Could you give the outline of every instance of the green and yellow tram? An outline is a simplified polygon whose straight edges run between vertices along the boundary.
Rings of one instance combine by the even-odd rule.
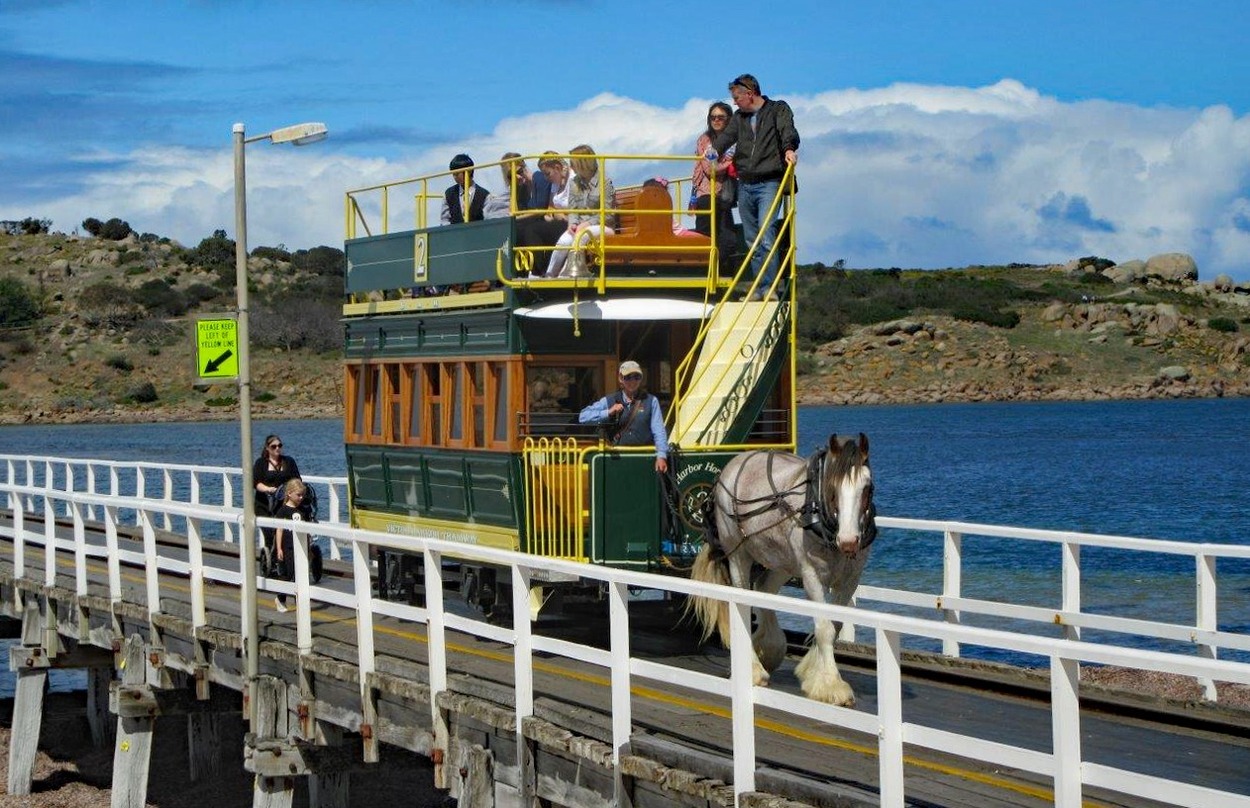
[[[616,196],[585,212],[618,223],[614,233],[590,240],[580,277],[542,278],[551,247],[517,246],[524,217],[568,212],[511,209],[512,215],[455,225],[429,224],[452,178],[446,172],[350,191],[346,194],[345,433],[351,523],[360,528],[445,539],[597,564],[657,571],[684,570],[702,539],[702,504],[725,461],[747,447],[795,448],[793,194],[778,197],[777,280],[772,290],[750,288],[750,246],[726,233],[705,236],[682,229],[689,180],[642,183],[656,173],[689,174],[692,157],[597,155],[598,170],[616,182]],[[669,473],[657,475],[652,447],[615,447],[595,428],[577,424],[580,409],[617,388],[617,367],[626,360],[638,361],[663,410],[671,447]],[[511,602],[504,578],[496,583],[494,571],[449,561],[445,573],[467,600],[488,613]],[[380,592],[390,598],[420,599],[419,559],[387,556],[379,559]],[[554,603],[584,594],[575,582],[550,582],[544,597]],[[772,301],[742,302],[754,293],[771,292]],[[494,164],[477,166],[478,177],[495,176]]]

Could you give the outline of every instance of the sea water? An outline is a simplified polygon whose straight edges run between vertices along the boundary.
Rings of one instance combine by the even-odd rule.
[[[865,433],[869,438],[878,512],[886,516],[950,520],[1194,542],[1250,544],[1250,515],[1244,500],[1250,485],[1250,398],[1155,401],[1007,403],[856,407],[803,407],[799,413],[799,450],[807,455],[834,433]],[[240,461],[238,423],[209,423],[0,426],[0,453],[237,467]],[[1085,547],[1082,553],[1082,596],[1088,611],[1178,622],[1193,622],[1194,566],[1190,557],[1134,554]],[[969,537],[963,545],[963,591],[966,596],[1058,607],[1059,549],[1050,544]],[[864,583],[941,591],[941,536],[883,529],[866,570]],[[253,422],[254,458],[265,435],[277,433],[305,475],[344,476],[346,472],[341,420],[269,421]],[[1218,567],[1220,628],[1231,631],[1250,631],[1250,563],[1224,562]],[[12,691],[11,674],[0,676],[0,696]]]

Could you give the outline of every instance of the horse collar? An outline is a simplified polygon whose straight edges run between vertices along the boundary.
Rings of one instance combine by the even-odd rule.
[[[820,448],[808,460],[805,499],[804,504],[799,512],[801,528],[812,533],[828,546],[836,546],[838,529],[838,515],[836,509],[831,513],[822,491],[828,452],[827,448]]]

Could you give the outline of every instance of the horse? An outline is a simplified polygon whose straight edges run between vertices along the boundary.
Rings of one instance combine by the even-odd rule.
[[[831,435],[828,444],[807,460],[791,453],[761,450],[745,452],[732,459],[720,473],[710,499],[709,535],[692,567],[692,579],[775,593],[790,579],[799,578],[809,600],[825,603],[831,591],[834,604],[846,605],[856,589],[876,534],[872,476],[868,461],[868,438],[862,432],[856,437]],[[795,670],[805,695],[818,701],[847,706],[854,704],[854,691],[838,674],[834,654],[835,628],[831,621],[815,619],[814,642]],[[766,687],[770,673],[780,666],[786,651],[785,637],[772,610],[756,610],[757,627],[752,636],[754,684]],[[702,626],[704,642],[716,631],[725,647],[729,647],[728,603],[714,598],[692,597],[686,605]]]

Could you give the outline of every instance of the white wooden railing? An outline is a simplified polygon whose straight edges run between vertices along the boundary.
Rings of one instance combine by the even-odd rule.
[[[23,498],[23,505],[29,513],[41,509],[43,496],[47,490],[156,499],[169,503],[217,506],[236,509],[242,507],[237,491],[242,486],[240,469],[181,464],[6,455],[0,455],[7,483],[39,490]],[[301,479],[317,488],[320,521],[330,524],[346,523],[346,478],[309,475]],[[206,537],[234,542],[238,532],[233,522],[223,521],[213,525]],[[160,528],[166,530],[186,530],[175,511],[167,510],[160,514]],[[139,525],[139,513],[127,508],[119,516],[122,524]],[[340,544],[330,541],[330,556],[336,560],[342,557]],[[97,507],[88,504],[84,519],[97,520]],[[62,511],[54,515],[67,518],[70,513]]]
[[[1084,663],[1112,665],[1250,685],[1250,663],[1092,643],[1069,637],[1046,637],[850,607],[840,607],[738,590],[669,577],[578,564],[437,540],[354,530],[342,524],[321,523],[312,530],[350,549],[352,576],[347,592],[309,584],[307,542],[295,541],[295,582],[257,581],[260,589],[294,595],[298,652],[313,653],[313,605],[332,604],[354,612],[358,634],[362,711],[369,709],[368,674],[375,672],[374,620],[381,615],[426,626],[430,685],[434,694],[447,688],[447,632],[462,632],[513,646],[517,729],[534,711],[534,652],[581,661],[610,670],[614,763],[627,751],[632,729],[632,688],[641,680],[665,682],[731,701],[735,791],[740,796],[755,789],[757,706],[877,737],[881,805],[905,805],[904,745],[926,748],[1046,777],[1053,784],[1055,804],[1077,808],[1086,787],[1106,788],[1135,797],[1184,806],[1250,806],[1250,796],[1097,764],[1082,757],[1082,721],[1077,697],[1079,666]],[[12,512],[12,524],[0,527],[0,536],[10,539],[14,576],[54,584],[59,565],[72,566],[77,595],[88,595],[88,563],[106,563],[110,599],[122,600],[122,564],[145,576],[146,602],[154,613],[161,607],[161,571],[189,576],[192,620],[196,627],[206,625],[205,583],[241,584],[241,570],[205,563],[205,527],[239,528],[242,511],[230,506],[111,495],[8,482],[0,486],[0,498]],[[902,647],[904,637],[927,638],[951,649],[966,644],[1043,657],[1049,661],[1052,703],[1052,752],[1042,752],[903,720]],[[792,615],[851,623],[871,632],[876,643],[876,713],[815,703],[799,695],[753,686],[751,677],[750,608],[768,608]],[[728,679],[630,655],[629,589],[641,588],[721,598],[731,603],[732,645]],[[527,597],[532,578],[557,574],[601,581],[609,594],[610,626],[607,650],[532,633]],[[440,567],[444,553],[510,569],[513,597],[513,625],[506,628],[444,611]],[[424,554],[426,607],[417,607],[374,600],[369,559],[375,547]],[[161,555],[155,531],[172,516],[182,520],[188,530],[187,560]],[[123,548],[116,530],[121,512],[134,512],[142,533],[142,551]],[[45,517],[39,531],[26,528],[26,504],[39,501]],[[72,536],[57,536],[51,515],[68,512],[73,523]],[[28,570],[25,551],[32,546],[45,550],[43,570]],[[88,513],[99,514],[105,540],[89,539]],[[1201,638],[1215,648],[1241,636],[1210,631]],[[935,523],[882,519],[882,525],[931,530]],[[261,518],[260,526],[284,526],[302,534],[304,524]],[[944,603],[957,611],[985,608],[980,601]],[[914,596],[873,590],[864,595],[902,601]],[[1199,558],[1207,559],[1229,548],[1199,545]],[[1072,547],[1105,539],[1064,534]],[[431,698],[432,718],[437,729],[444,720]],[[1012,530],[962,524],[962,530]],[[1063,604],[1079,617],[1079,599]]]

